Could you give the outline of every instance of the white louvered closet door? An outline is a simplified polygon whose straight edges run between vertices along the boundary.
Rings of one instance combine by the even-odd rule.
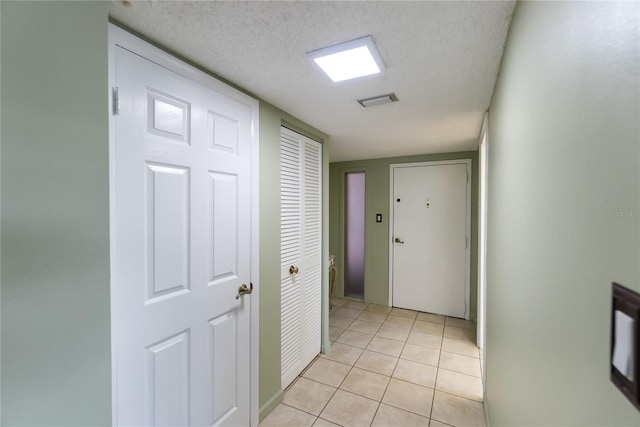
[[[321,345],[321,234],[322,215],[321,194],[321,144],[283,127],[281,131],[281,320],[282,324],[281,339],[281,363],[282,389],[286,388],[307,365],[319,354]]]

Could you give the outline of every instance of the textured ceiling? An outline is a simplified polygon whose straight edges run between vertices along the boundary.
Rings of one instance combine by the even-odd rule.
[[[514,5],[511,1],[434,2],[364,1],[278,1],[232,2],[143,1],[126,4],[113,0],[110,4],[110,16],[137,32],[249,91],[331,136],[331,161],[336,161],[470,150],[476,149],[484,111],[488,109]],[[383,74],[333,84],[305,54],[310,50],[372,34],[387,68]],[[355,100],[395,92],[400,100],[396,103],[366,108],[361,107]]]

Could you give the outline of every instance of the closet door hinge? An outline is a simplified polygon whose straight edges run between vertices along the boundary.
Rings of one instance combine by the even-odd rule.
[[[469,248],[468,247],[468,237],[465,237],[465,249]]]
[[[112,90],[112,116],[116,116],[120,114],[120,110],[119,89],[118,87],[113,87]]]

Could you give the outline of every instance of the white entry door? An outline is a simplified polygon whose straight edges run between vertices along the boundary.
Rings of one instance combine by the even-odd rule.
[[[392,207],[393,221],[391,233],[392,241],[392,300],[393,306],[468,319],[469,260],[470,198],[469,178],[470,174],[470,161],[463,161],[457,163],[445,164],[392,165]]]
[[[113,274],[112,281],[113,303],[112,313],[114,357],[114,423],[118,425],[175,426],[203,425],[250,426],[250,329],[251,295],[236,296],[242,284],[251,290],[252,112],[258,106],[249,97],[226,95],[207,85],[195,81],[128,50],[116,45],[113,51],[117,92],[112,130],[116,134],[112,149]]]

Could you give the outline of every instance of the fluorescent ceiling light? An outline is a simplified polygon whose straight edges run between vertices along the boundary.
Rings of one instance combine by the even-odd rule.
[[[379,73],[384,70],[384,65],[371,36],[368,36],[323,48],[309,52],[308,54],[323,70],[334,82],[338,82],[368,75]]]
[[[363,107],[369,107],[393,102],[397,102],[399,100],[395,93],[383,95],[364,99],[357,100]]]

